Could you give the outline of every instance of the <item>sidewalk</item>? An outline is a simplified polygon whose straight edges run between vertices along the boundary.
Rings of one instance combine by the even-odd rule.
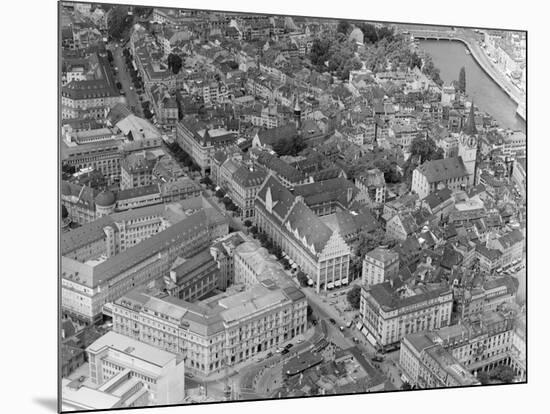
[[[258,365],[262,362],[264,362],[270,352],[276,356],[280,356],[282,355],[274,353],[277,347],[273,347],[272,348],[256,353],[247,360],[239,363],[232,366],[228,367],[228,378],[242,373],[243,370],[254,365]],[[193,380],[201,382],[215,382],[224,379],[225,375],[225,370],[222,368],[213,373],[206,376],[194,373]],[[304,344],[314,336],[315,332],[314,327],[311,327],[303,334],[296,336],[290,340],[281,343],[277,346],[283,349],[287,344],[292,343],[296,346],[300,346],[296,342],[301,339]]]

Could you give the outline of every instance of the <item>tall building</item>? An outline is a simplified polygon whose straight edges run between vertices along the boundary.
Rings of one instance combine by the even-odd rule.
[[[187,370],[206,375],[228,366],[248,360],[260,352],[274,348],[306,331],[307,302],[304,294],[295,287],[279,288],[273,285],[266,287],[260,284],[254,284],[249,290],[238,292],[227,292],[196,303],[190,303],[177,298],[139,288],[127,293],[113,303],[113,329],[117,332],[184,357]]]
[[[400,364],[409,382],[416,387],[423,388],[434,386],[432,379],[437,376],[437,367],[425,362],[425,355],[436,350],[440,353],[446,353],[450,363],[460,371],[464,371],[475,376],[480,372],[486,372],[500,366],[512,366],[519,378],[524,375],[524,360],[521,353],[513,346],[516,325],[514,312],[485,312],[465,320],[461,324],[444,327],[434,332],[420,332],[408,335],[402,339],[400,354]],[[466,374],[462,378],[469,378]]]
[[[363,326],[362,330],[370,342],[377,347],[388,349],[399,345],[399,341],[405,336],[409,334],[426,330],[435,330],[450,324],[453,299],[452,289],[444,285],[434,287],[422,286],[411,287],[404,285],[398,287],[392,279],[391,281],[367,287],[362,287],[360,306],[360,313]]]
[[[475,118],[474,105],[472,101],[470,108],[470,110],[467,121],[459,138],[458,149],[458,156],[461,157],[469,177],[468,182],[468,186],[475,185],[476,183],[476,168],[478,147],[477,130],[475,123]]]
[[[368,286],[379,284],[397,276],[399,269],[399,254],[385,248],[379,247],[368,252],[363,260],[362,273],[362,284]]]
[[[304,203],[302,197],[294,195],[288,190],[274,177],[270,176],[264,183],[258,194],[255,202],[257,227],[260,232],[264,233],[292,259],[313,281],[316,291],[331,289],[336,284],[348,284],[351,249],[338,230],[333,230]]]
[[[170,265],[179,256],[190,256],[209,246],[214,239],[228,233],[228,225],[224,217],[211,209],[199,211],[119,253],[109,256],[109,251],[114,250],[114,237],[106,238],[106,254],[86,260],[81,257],[81,261],[68,256],[61,256],[61,301],[62,315],[84,324],[90,324],[102,318],[103,305],[113,301],[138,285],[162,278],[169,270]]]
[[[153,184],[153,171],[157,162],[157,158],[151,151],[144,151],[129,154],[121,161],[121,174],[120,189],[123,190],[148,186]]]

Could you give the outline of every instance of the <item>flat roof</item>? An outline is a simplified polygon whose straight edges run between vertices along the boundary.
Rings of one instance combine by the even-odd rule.
[[[64,377],[62,380],[62,390],[61,390],[63,410],[86,409],[86,410],[97,409],[106,409],[113,408],[120,402],[120,397],[115,396],[108,393],[97,390],[84,386],[77,388],[69,385],[74,382]]]
[[[124,354],[137,358],[155,365],[162,368],[172,361],[176,359],[176,355],[152,346],[123,335],[111,331],[98,339],[85,350],[96,353],[105,348],[109,348]]]

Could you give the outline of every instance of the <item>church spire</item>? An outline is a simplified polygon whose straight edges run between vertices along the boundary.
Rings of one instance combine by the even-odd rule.
[[[472,100],[468,117],[468,118],[464,127],[463,130],[465,134],[472,136],[477,134],[477,130],[475,125],[475,121],[474,104]]]

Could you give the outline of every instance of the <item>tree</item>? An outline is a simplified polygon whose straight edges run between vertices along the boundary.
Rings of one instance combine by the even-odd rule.
[[[362,259],[366,254],[366,253],[383,244],[386,244],[387,239],[384,231],[380,229],[376,229],[375,231],[371,232],[361,232],[358,237],[357,244],[357,255]]]
[[[221,199],[225,196],[225,192],[221,188],[219,189],[215,192],[216,197],[220,199]]]
[[[256,226],[252,226],[250,229],[251,232],[254,237],[258,232],[258,230]],[[246,223],[245,224],[246,226]]]
[[[358,285],[354,285],[347,293],[346,297],[352,308],[357,310],[360,306],[361,292],[361,287]]]
[[[306,287],[308,284],[308,279],[306,275],[303,271],[300,270],[297,274],[297,276],[296,276],[298,281],[302,287]]]
[[[422,70],[423,74],[424,73],[429,77],[437,84],[441,87],[443,85],[443,81],[440,77],[440,72],[438,68],[436,68],[430,56],[427,56],[424,60],[424,64]]]
[[[459,91],[463,93],[467,92],[466,91],[466,78],[465,67],[460,68],[459,77],[457,85]]]
[[[252,226],[252,222],[251,221],[247,219],[247,220],[244,221],[244,225],[248,228],[250,228]]]
[[[267,235],[264,233],[260,233],[258,237],[258,239],[262,245],[265,245],[267,243],[268,239]]]
[[[420,163],[422,164],[426,161],[439,159],[443,158],[443,150],[437,146],[433,140],[429,138],[426,139],[420,136],[412,140],[410,151],[412,156],[420,156]]]
[[[364,39],[364,43],[374,43],[378,41],[378,35],[376,29],[377,28],[373,25],[368,23],[364,23],[359,26],[363,33]]]
[[[182,58],[178,55],[171,53],[170,53],[167,59],[168,68],[171,69],[173,74],[178,74],[183,64]]]
[[[490,380],[488,373],[484,371],[480,371],[477,375],[477,378],[483,386],[484,385],[489,384]]]
[[[313,309],[308,303],[307,308],[306,315],[308,320],[311,320],[313,315]]]
[[[489,375],[491,379],[495,379],[502,382],[507,383],[512,383],[515,377],[515,375],[514,371],[511,367],[507,366],[498,366],[490,372]]]
[[[207,176],[203,177],[200,181],[200,183],[202,183],[208,186],[212,184],[212,181],[209,176]]]
[[[350,31],[351,33],[352,28],[351,24],[346,20],[340,20],[337,27],[337,33],[341,33],[345,35],[347,35]]]
[[[113,38],[120,38],[123,34],[131,25],[133,21],[133,18],[127,14],[127,6],[117,6],[113,8],[108,20],[107,27],[108,34]]]

